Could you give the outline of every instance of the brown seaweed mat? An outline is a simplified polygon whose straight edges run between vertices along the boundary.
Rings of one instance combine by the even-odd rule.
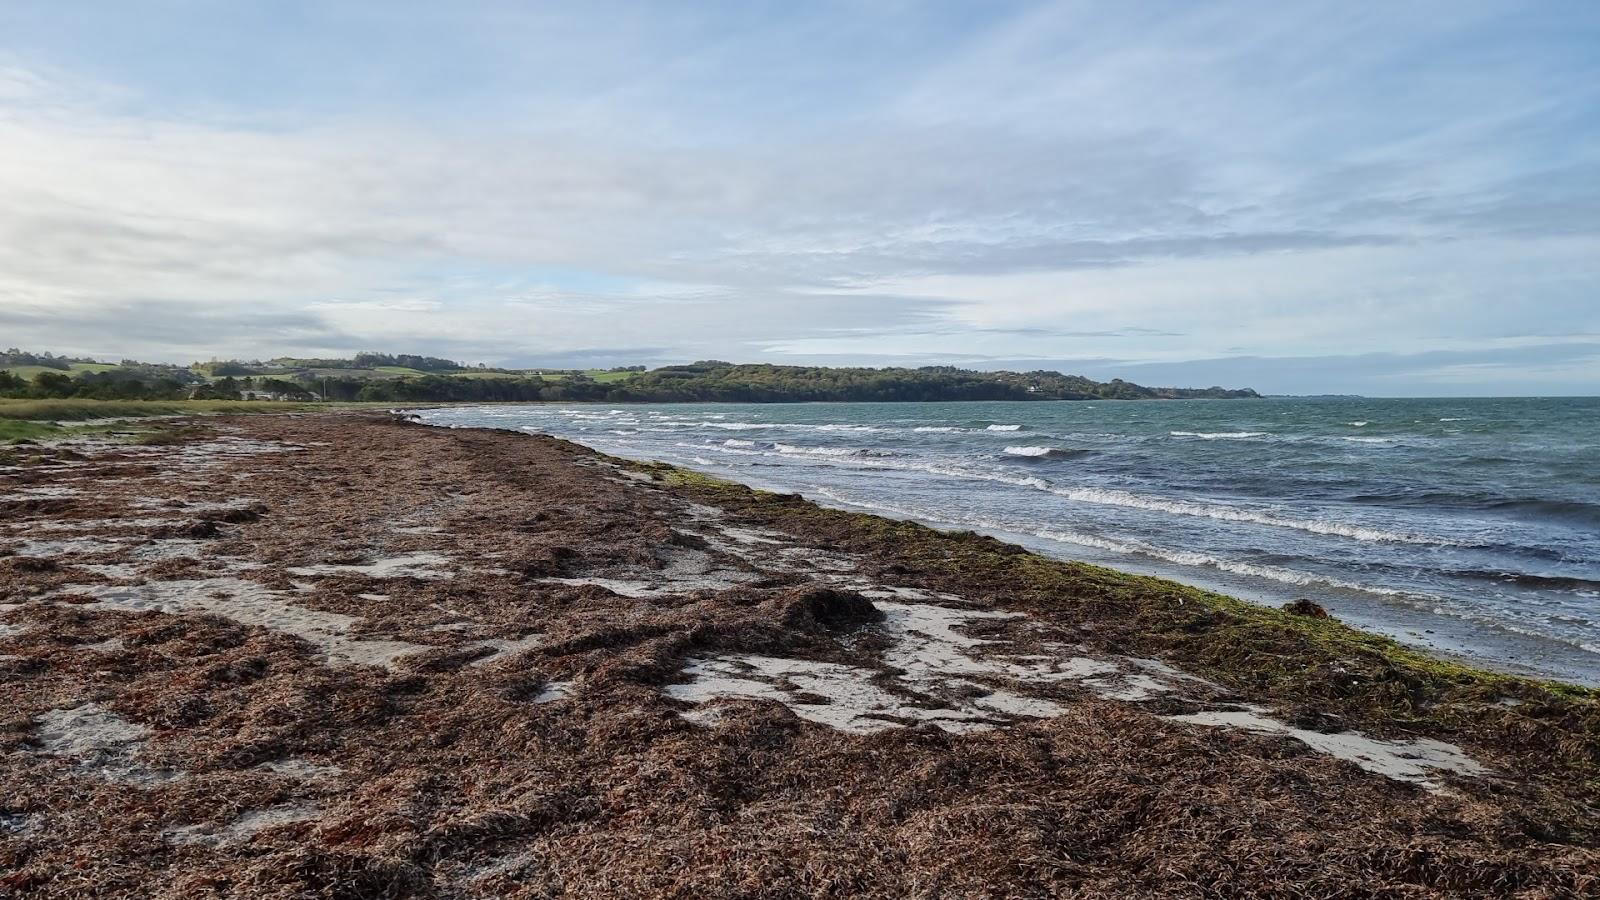
[[[1316,617],[1251,607],[1173,584],[1035,557],[991,539],[839,512],[662,467],[621,462],[557,440],[501,432],[430,429],[378,414],[351,413],[209,418],[162,424],[163,437],[0,449],[0,896],[33,897],[1571,897],[1600,895],[1599,718],[1593,693],[1498,676],[1431,659]]]

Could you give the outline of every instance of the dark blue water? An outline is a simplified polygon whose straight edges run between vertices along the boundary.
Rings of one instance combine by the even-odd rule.
[[[1465,654],[1509,668],[1600,684],[1600,399],[1391,400],[1264,399],[1228,401],[474,407],[424,411],[430,424],[511,428],[557,435],[618,455],[675,462],[765,487],[796,491],[820,502],[994,533],[1048,553],[1186,581],[1265,603],[1309,596],[1348,621],[1438,650]]]

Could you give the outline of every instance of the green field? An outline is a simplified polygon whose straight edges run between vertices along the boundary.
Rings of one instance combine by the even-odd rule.
[[[449,374],[453,377],[484,379],[510,379],[537,378],[549,381],[562,380],[570,376],[564,373],[537,373],[533,371],[500,372],[494,371],[460,370]],[[641,373],[633,372],[614,372],[598,369],[585,370],[583,374],[599,383],[612,383],[627,380]]]
[[[31,380],[38,374],[42,372],[51,372],[71,376],[86,373],[97,373],[115,370],[121,367],[117,364],[97,363],[72,363],[67,371],[49,367],[33,365],[11,367],[5,370],[11,372],[14,376],[26,380]]]
[[[455,372],[445,373],[451,377],[475,379],[514,379],[530,377],[535,377],[525,373],[467,370],[460,370]]]
[[[38,422],[79,421],[106,418],[137,417],[235,412],[266,412],[305,408],[308,404],[288,402],[218,400],[102,400],[71,398],[67,399],[0,399],[0,420],[25,420]]]

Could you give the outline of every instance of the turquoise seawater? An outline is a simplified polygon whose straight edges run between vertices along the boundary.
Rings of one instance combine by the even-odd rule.
[[[1600,684],[1600,399],[1270,399],[1230,401],[845,404],[726,404],[478,407],[420,411],[431,424],[505,428],[555,435],[623,456],[672,462],[764,487],[798,492],[822,503],[996,534],[1045,553],[1181,580],[1268,604],[1308,596],[1347,621],[1418,644],[1518,670]]]

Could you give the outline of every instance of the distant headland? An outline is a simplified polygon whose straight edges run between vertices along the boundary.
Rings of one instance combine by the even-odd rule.
[[[498,368],[412,354],[359,353],[350,358],[277,358],[269,360],[214,360],[183,366],[126,360],[116,363],[11,349],[0,353],[0,397],[125,399],[225,399],[437,402],[595,401],[604,402],[796,402],[841,401],[874,402],[1037,400],[1231,399],[1259,397],[1252,389],[1148,387],[1117,379],[1107,382],[1051,371],[976,371],[947,366],[870,368],[738,364],[714,360],[649,369],[641,365],[604,369]]]

